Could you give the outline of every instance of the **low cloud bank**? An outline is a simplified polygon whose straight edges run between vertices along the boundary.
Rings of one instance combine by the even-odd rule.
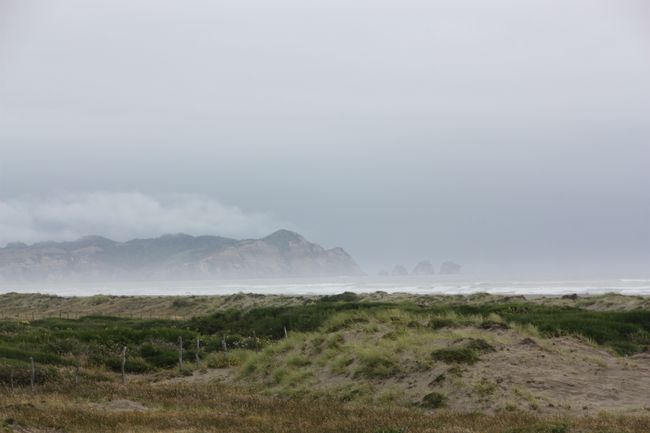
[[[0,246],[17,241],[30,243],[48,240],[72,240],[87,235],[101,235],[117,240],[124,240],[140,237],[152,237],[168,233],[207,234],[236,237],[255,237],[265,235],[281,227],[295,228],[279,221],[273,215],[263,212],[247,212],[235,206],[226,205],[208,196],[192,194],[174,194],[152,195],[135,192],[94,192],[92,193],[65,194],[49,197],[23,197],[0,200]]]

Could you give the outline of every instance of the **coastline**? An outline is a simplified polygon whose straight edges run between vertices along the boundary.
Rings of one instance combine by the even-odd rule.
[[[306,296],[331,295],[347,291],[360,294],[379,292],[421,295],[467,295],[479,293],[508,296],[559,296],[571,294],[586,295],[600,295],[611,293],[633,296],[650,296],[650,278],[565,279],[485,278],[477,276],[451,276],[435,275],[427,277],[355,277],[277,279],[161,281],[87,282],[22,282],[16,283],[0,282],[0,293],[37,293],[61,296],[89,296],[102,295],[125,296],[203,296],[218,295],[225,296],[240,293],[253,293],[265,295]]]

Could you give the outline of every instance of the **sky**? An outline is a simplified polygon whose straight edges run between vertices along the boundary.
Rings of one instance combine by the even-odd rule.
[[[257,0],[115,0],[108,2],[81,0],[0,0],[0,245],[13,241],[63,240],[96,233],[120,240],[180,232],[248,238],[262,236],[282,227],[296,230],[326,247],[344,246],[370,274],[400,262],[410,268],[419,260],[456,260],[472,272],[508,273],[519,269],[551,274],[564,269],[584,275],[613,272],[650,276],[650,3],[644,0],[390,0],[267,1]]]

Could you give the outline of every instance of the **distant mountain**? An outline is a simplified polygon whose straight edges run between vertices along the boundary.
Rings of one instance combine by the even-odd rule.
[[[118,242],[98,236],[88,236],[72,242],[44,242],[31,245],[12,243],[0,249],[0,281],[96,281],[141,280],[183,280],[233,278],[294,277],[361,275],[362,272],[352,257],[340,248],[326,249],[307,240],[299,234],[286,230],[280,230],[264,238],[240,240],[214,236],[167,235],[150,239],[136,239],[125,242]]]

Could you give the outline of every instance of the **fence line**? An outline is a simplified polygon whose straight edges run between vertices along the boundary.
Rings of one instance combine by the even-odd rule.
[[[107,314],[87,312],[79,312],[58,311],[54,312],[41,313],[35,312],[23,312],[11,314],[0,312],[0,321],[31,321],[51,319],[70,320],[77,320],[86,317],[114,317],[122,319],[141,320],[158,320],[181,321],[197,316],[194,314],[186,316],[175,314],[164,315],[120,313]]]
[[[82,352],[74,353],[74,364],[69,364],[74,367],[72,380],[75,386],[79,385],[81,381],[82,359],[83,355],[87,359],[89,355],[89,346]],[[235,348],[240,348],[250,350],[255,350],[256,354],[260,352],[260,339],[254,329],[252,335],[246,340],[244,336],[243,345],[235,345]],[[128,346],[124,345],[119,355],[120,359],[120,364],[121,380],[123,384],[127,384],[127,360]],[[36,386],[36,364],[33,357],[28,357],[29,378],[30,390],[34,393]],[[185,348],[184,350],[183,336],[178,336],[178,364],[179,372],[183,374]],[[195,356],[196,365],[199,367],[201,363],[201,353],[206,350],[202,347],[201,334],[195,338],[196,347]],[[16,383],[15,367],[10,364],[6,364],[9,369],[9,388],[13,391],[20,383]],[[223,354],[226,358],[230,349],[227,340],[227,335],[222,333],[220,341]],[[215,333],[210,335],[217,338],[216,342],[215,353],[219,353],[219,340]],[[288,329],[284,325],[282,329],[284,339],[288,338]],[[39,380],[44,380],[48,377],[46,375]],[[13,320],[10,318],[2,317],[2,319]],[[56,368],[58,364],[53,364],[52,367]],[[63,316],[60,312],[58,316]],[[115,317],[113,316],[104,316],[107,317]]]

